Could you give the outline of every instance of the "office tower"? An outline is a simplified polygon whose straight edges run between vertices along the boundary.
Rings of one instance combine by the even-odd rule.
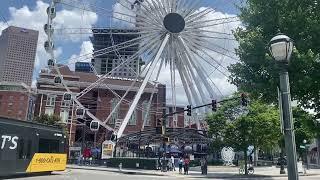
[[[22,28],[11,26],[2,31],[2,35],[0,37],[0,82],[4,81],[7,82],[25,83],[26,85],[31,86],[32,82],[32,78],[34,67],[36,53],[38,37],[39,34],[38,31]]]

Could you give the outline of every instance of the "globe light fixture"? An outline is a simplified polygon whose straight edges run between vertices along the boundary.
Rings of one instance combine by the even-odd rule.
[[[289,62],[293,49],[293,43],[292,39],[287,36],[283,34],[278,34],[278,35],[272,38],[270,42],[269,49],[270,52],[274,59],[279,62]]]

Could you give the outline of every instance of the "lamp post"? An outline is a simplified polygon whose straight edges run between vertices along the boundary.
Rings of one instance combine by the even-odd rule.
[[[308,166],[308,153],[307,140],[306,141],[304,138],[303,143],[305,147],[305,168],[308,169],[309,169]]]
[[[277,62],[280,68],[280,86],[281,102],[283,111],[282,114],[284,134],[286,152],[287,156],[287,160],[288,178],[290,180],[298,180],[299,178],[297,168],[297,163],[296,150],[294,130],[293,123],[290,92],[290,88],[288,70],[288,65],[293,49],[293,41],[287,36],[282,34],[278,34],[278,35],[271,39],[269,46],[270,53]]]

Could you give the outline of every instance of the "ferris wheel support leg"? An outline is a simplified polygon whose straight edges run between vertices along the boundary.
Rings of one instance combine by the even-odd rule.
[[[193,98],[194,96],[196,104],[196,105],[200,105],[201,103],[201,102],[196,92],[196,91],[192,85],[191,86],[190,78],[186,77],[187,75],[187,71],[186,73],[185,69],[182,69],[182,73],[188,84],[190,84],[190,90]],[[194,121],[195,120],[197,127],[198,131],[199,130],[201,129],[200,122],[198,118],[193,116]]]
[[[153,72],[153,71],[158,63],[159,60],[165,47],[166,46],[170,36],[170,34],[166,34],[165,38],[164,38],[156,56],[153,63],[150,67],[151,68],[149,72],[144,79],[144,80],[132,103],[132,104],[129,109],[128,112],[125,117],[122,124],[119,129],[117,133],[117,138],[119,138],[121,137],[130,118],[137,105],[150,78]]]

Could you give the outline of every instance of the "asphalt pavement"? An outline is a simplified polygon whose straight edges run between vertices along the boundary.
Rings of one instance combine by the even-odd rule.
[[[181,179],[201,180],[202,179],[240,179],[235,177],[234,178],[228,177],[230,178],[222,178],[216,177],[218,178],[208,177],[198,177],[176,174],[175,173],[168,176],[141,175],[133,174],[127,174],[97,170],[74,169],[69,169],[63,172],[55,172],[50,175],[42,175],[44,176],[37,175],[25,177],[26,176],[12,178],[10,179],[25,180],[160,180],[164,179],[168,180]],[[255,177],[254,176],[247,178],[240,178],[243,179],[248,179],[252,180],[256,179],[267,180],[285,180],[288,178],[284,176],[280,177]],[[319,180],[320,176],[303,176],[299,178],[302,180]]]

